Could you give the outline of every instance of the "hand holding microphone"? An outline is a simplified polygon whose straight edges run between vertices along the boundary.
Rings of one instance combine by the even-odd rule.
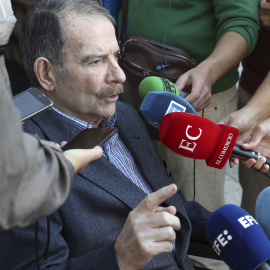
[[[167,79],[151,76],[153,77],[148,77],[142,81],[139,88],[140,94],[143,99],[140,109],[141,113],[148,122],[159,129],[161,120],[166,114],[173,112],[184,112],[196,115],[197,114],[195,110],[187,100],[177,95],[178,91],[177,87]],[[261,155],[253,151],[247,150],[242,149],[239,145],[235,145],[233,149],[232,155],[241,159],[248,160],[250,159],[261,160],[260,156]],[[222,160],[226,162],[222,165],[224,166],[230,155]],[[208,121],[204,119],[206,118],[199,117],[199,121]],[[209,120],[210,123],[216,125],[216,124]],[[192,158],[199,158],[193,155]],[[209,162],[208,166],[211,166],[211,162]],[[266,163],[270,163],[268,159]],[[226,129],[229,129],[228,125]]]
[[[269,165],[262,165],[266,162],[264,156],[270,156],[270,119],[268,118],[262,121],[260,119],[258,122],[256,115],[254,116],[250,107],[245,106],[245,107],[237,111],[230,114],[223,119],[218,123],[220,123],[236,127],[239,129],[239,135],[238,142],[244,150],[249,150],[253,149],[262,154],[261,158],[254,160],[242,161],[243,165],[248,168],[260,169],[260,172],[265,173],[269,170]],[[239,163],[239,159],[231,158],[230,161],[230,167],[233,167]]]
[[[170,113],[165,115],[161,121],[160,128],[160,139],[163,144],[173,151],[184,156],[197,159],[205,159],[208,166],[214,167],[220,169],[222,169],[231,155],[236,156],[242,159],[258,158],[258,153],[251,151],[241,149],[240,145],[235,145],[239,133],[239,129],[229,126],[220,124],[216,124],[208,119],[196,115],[180,113]],[[270,165],[270,159],[266,158],[266,163]]]
[[[229,265],[232,270],[270,270],[270,265],[266,262],[270,260],[270,242],[263,230],[255,219],[246,211],[235,205],[229,204],[221,207],[211,214],[206,223],[206,232],[209,240],[215,251],[222,260]]]
[[[234,146],[239,132],[236,128],[224,125],[218,125],[208,119],[195,115],[189,114],[171,113],[164,116],[161,122],[160,129],[160,139],[163,144],[173,151],[183,156],[198,159],[205,159],[208,166],[214,167],[219,169],[223,168],[232,152]]]
[[[194,107],[196,111],[200,111],[206,107],[211,103],[211,88],[214,82],[213,77],[214,71],[219,69],[215,68],[210,71],[210,67],[206,64],[211,62],[205,60],[197,66],[181,75],[175,83],[179,90],[181,90],[185,87],[191,88],[191,92],[186,98],[189,103]]]

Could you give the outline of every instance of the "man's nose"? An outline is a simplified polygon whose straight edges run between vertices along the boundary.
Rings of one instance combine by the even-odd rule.
[[[110,65],[110,69],[109,73],[112,81],[114,81],[118,83],[124,83],[126,79],[126,76],[124,72],[119,65],[116,59],[114,59]]]

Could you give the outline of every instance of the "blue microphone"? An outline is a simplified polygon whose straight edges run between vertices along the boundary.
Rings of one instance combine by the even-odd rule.
[[[262,228],[258,223],[248,212],[237,206],[232,204],[228,204],[221,207],[210,215],[206,223],[206,231],[209,240],[218,256],[233,270],[269,270],[270,266],[267,262],[270,258],[270,243]]]
[[[261,191],[261,192],[258,196],[256,202],[255,211],[256,219],[263,229],[269,240],[270,238],[270,187],[268,187]]]
[[[197,113],[190,103],[183,98],[175,94],[167,92],[159,91],[152,91],[147,93],[142,102],[140,108],[142,114],[148,122],[157,128],[159,128],[161,120],[166,113],[175,112],[184,112],[192,114],[197,114]]]

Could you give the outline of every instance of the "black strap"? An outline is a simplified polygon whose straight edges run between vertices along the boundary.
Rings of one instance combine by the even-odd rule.
[[[3,45],[0,45],[0,56],[4,55],[5,50],[7,46],[7,44]]]
[[[118,38],[119,44],[121,48],[121,46],[123,41],[125,29],[126,27],[127,16],[128,10],[128,0],[122,0],[122,11],[121,24],[119,33]]]

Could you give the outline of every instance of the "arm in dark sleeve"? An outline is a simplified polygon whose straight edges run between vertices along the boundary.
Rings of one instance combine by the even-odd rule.
[[[55,269],[59,270],[78,269],[85,269],[94,270],[98,269],[107,270],[119,270],[119,269],[114,249],[114,242],[112,242],[95,250],[87,251],[87,245],[85,248],[85,254],[73,258],[69,258],[69,247],[64,237],[63,224],[58,210],[50,216],[49,226],[50,224],[50,230],[49,239],[47,234],[48,230],[48,223],[46,218],[40,219],[38,222],[38,230],[36,231],[35,224],[30,225],[24,228],[16,228],[0,232],[0,242],[3,243],[0,247],[0,269],[36,269],[37,266],[35,244],[38,246],[37,251],[39,259],[40,269]],[[47,259],[45,264],[45,252],[48,241],[50,242],[49,246]],[[35,238],[36,232],[38,232],[38,243]],[[8,245],[3,244],[8,242]]]
[[[197,241],[209,243],[209,242],[208,238],[206,234],[205,225],[206,221],[211,213],[211,212],[207,211],[203,206],[198,203],[194,201],[186,201],[186,200],[183,194],[179,189],[178,192],[184,204],[186,210],[188,214],[190,221],[191,221],[192,229],[191,239]]]
[[[98,269],[109,270],[120,270],[118,264],[114,248],[115,241],[113,243],[93,251],[85,255],[71,259],[68,261],[67,265],[63,266],[64,268],[62,269],[74,269],[78,267],[77,269],[85,269],[94,270]]]

